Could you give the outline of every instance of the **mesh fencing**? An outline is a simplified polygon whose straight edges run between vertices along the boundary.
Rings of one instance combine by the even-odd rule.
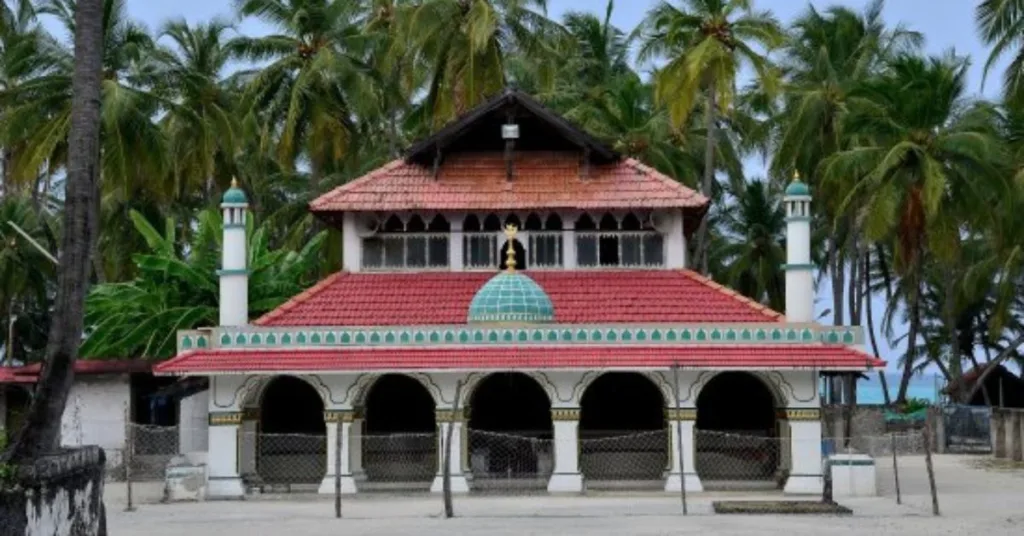
[[[706,487],[733,487],[748,483],[774,483],[780,478],[780,465],[785,441],[778,438],[754,433],[695,430],[694,435],[695,463],[697,473]]]
[[[669,466],[669,437],[667,429],[648,431],[580,431],[580,469],[590,488],[597,487],[613,482],[623,484],[630,483],[653,482],[660,485]]]
[[[436,433],[396,433],[388,434],[354,435],[354,447],[359,449],[361,465],[356,464],[351,468],[358,477],[363,477],[371,489],[377,484],[395,484],[391,488],[406,487],[416,489],[429,486],[438,472],[438,437]]]
[[[286,486],[286,491],[291,486],[307,485],[318,486],[322,481],[327,471],[327,439],[325,435],[260,433],[256,435],[255,456],[255,471],[241,475],[253,486],[260,487],[263,492],[266,486]]]
[[[475,430],[469,430],[467,434],[467,444],[469,470],[472,477],[470,484],[471,490],[485,492],[517,492],[545,490],[554,466],[554,448],[552,439],[541,432],[514,432],[506,433]]]

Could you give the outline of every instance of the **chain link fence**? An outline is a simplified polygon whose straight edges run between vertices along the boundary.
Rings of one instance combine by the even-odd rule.
[[[470,487],[472,491],[510,493],[540,491],[546,490],[547,482],[553,471],[554,465],[554,449],[553,440],[547,437],[551,433],[535,432],[520,432],[504,433],[475,430],[468,430],[467,437],[469,470],[472,477]]]
[[[437,433],[395,433],[387,434],[353,435],[353,448],[359,450],[359,456],[352,458],[362,463],[353,464],[352,471],[360,481],[360,488],[369,491],[398,490],[428,490],[439,470],[438,439]]]
[[[580,468],[589,489],[616,488],[648,488],[655,489],[663,487],[663,480],[670,461],[669,451],[670,439],[667,429],[648,431],[580,431]]]
[[[291,491],[297,489],[316,490],[326,474],[327,464],[327,440],[326,435],[259,433],[255,434],[255,472],[251,465],[242,476],[249,486],[263,492],[272,491]],[[243,441],[243,449],[247,446]]]
[[[712,489],[754,487],[758,485],[777,486],[780,479],[780,464],[786,441],[780,438],[754,433],[694,430],[694,442],[696,471],[705,488]]]

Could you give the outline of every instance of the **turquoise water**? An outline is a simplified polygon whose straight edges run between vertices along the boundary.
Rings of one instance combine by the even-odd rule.
[[[938,392],[944,384],[944,379],[939,375],[930,375],[915,375],[911,380],[908,386],[908,398],[918,398],[934,402],[939,400]],[[868,379],[858,381],[857,389],[857,400],[859,404],[884,404],[885,399],[877,373],[868,373]],[[895,398],[899,387],[900,373],[886,373],[886,379],[888,383],[890,397]]]

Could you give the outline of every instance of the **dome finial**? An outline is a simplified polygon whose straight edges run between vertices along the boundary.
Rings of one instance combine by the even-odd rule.
[[[516,264],[517,264],[515,256],[516,255],[514,247],[515,237],[517,233],[518,229],[516,225],[510,223],[506,225],[504,231],[508,241],[508,247],[506,253],[507,258],[506,261],[507,271],[511,273],[515,271]]]
[[[231,182],[231,187],[233,188],[237,188],[239,184],[236,177],[232,177]]]
[[[798,170],[794,170],[793,176],[792,180],[794,181],[792,182],[800,182],[801,179],[800,174]]]

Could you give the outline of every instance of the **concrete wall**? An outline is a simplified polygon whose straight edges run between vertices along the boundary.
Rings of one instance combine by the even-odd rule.
[[[7,487],[0,491],[0,536],[105,536],[107,532],[103,501],[104,471],[105,459],[103,450],[94,445],[40,458],[32,463],[14,468],[13,486]]]
[[[209,391],[205,390],[180,400],[179,407],[179,452],[186,454],[208,451],[208,423],[209,401]]]
[[[1018,409],[993,408],[991,420],[992,453],[995,458],[1017,461],[1024,461],[1024,410]]]
[[[69,395],[61,424],[61,442],[63,446],[74,447],[88,445],[96,445],[106,450],[108,463],[112,466],[119,466],[121,462],[121,453],[125,444],[125,411],[130,401],[131,394],[129,376],[125,375],[78,376]]]

